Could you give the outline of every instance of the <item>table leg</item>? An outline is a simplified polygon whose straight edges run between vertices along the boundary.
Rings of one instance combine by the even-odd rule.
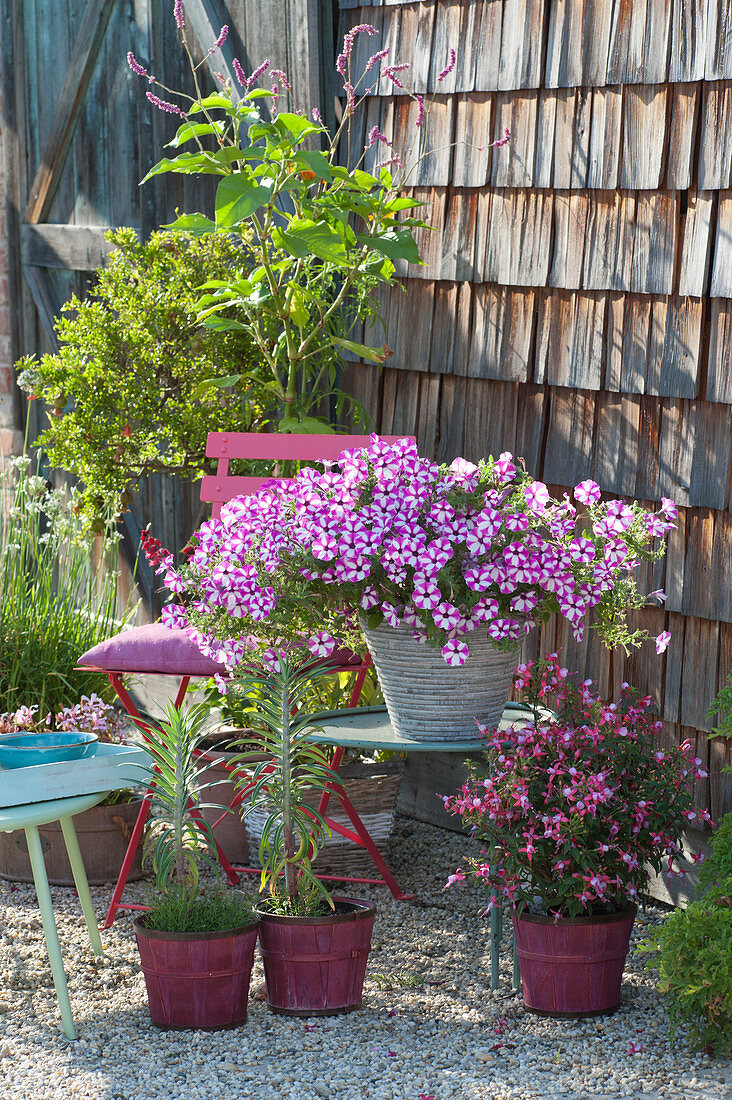
[[[74,827],[72,816],[59,819],[61,826],[70,864],[81,906],[89,933],[91,944],[95,954],[100,955],[104,953],[85,870]]]
[[[76,1039],[77,1035],[74,1027],[66,979],[47,877],[38,828],[34,826],[25,826],[25,832],[29,854],[52,974],[60,1010],[64,1032],[69,1039]]]

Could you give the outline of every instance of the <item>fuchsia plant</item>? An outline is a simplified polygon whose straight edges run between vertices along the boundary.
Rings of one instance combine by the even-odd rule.
[[[591,680],[575,685],[552,654],[546,660],[519,666],[515,684],[535,709],[535,720],[524,728],[512,727],[505,731],[486,730],[486,766],[472,766],[470,778],[459,793],[442,799],[449,813],[462,816],[464,826],[489,848],[448,879],[449,886],[471,874],[491,891],[490,907],[508,900],[519,912],[528,905],[559,917],[589,916],[624,910],[637,901],[647,882],[647,866],[680,875],[681,835],[687,822],[710,821],[708,813],[693,811],[693,780],[706,776],[688,741],[666,750],[657,743],[663,724],[650,716],[650,698],[640,697],[625,683],[619,703],[604,703],[591,690]],[[559,709],[556,721],[541,717],[535,708],[554,699]]]
[[[174,568],[171,555],[156,548],[156,566],[171,591],[183,594],[185,602],[168,605],[163,616],[167,625],[183,627],[203,650],[233,669],[250,649],[249,633],[277,648],[296,637],[322,659],[333,652],[336,637],[353,648],[364,646],[353,612],[357,608],[371,626],[409,624],[416,639],[439,647],[448,665],[460,665],[469,657],[471,632],[484,628],[497,647],[516,647],[521,638],[552,611],[560,611],[581,639],[587,613],[594,608],[599,631],[608,645],[637,645],[645,635],[628,629],[627,609],[643,605],[632,576],[638,562],[659,557],[664,547],[655,541],[672,527],[668,509],[656,515],[617,499],[601,503],[599,486],[586,480],[574,490],[574,497],[552,498],[545,485],[532,479],[507,453],[476,465],[459,458],[447,467],[420,456],[415,443],[405,438],[391,445],[373,435],[367,447],[344,452],[322,472],[306,467],[290,482],[271,482],[251,497],[235,499],[223,507],[220,519],[205,522],[194,536],[195,548],[180,571]]]

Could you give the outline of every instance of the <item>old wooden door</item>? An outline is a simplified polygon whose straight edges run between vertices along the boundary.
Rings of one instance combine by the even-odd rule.
[[[8,182],[7,210],[12,261],[10,280],[13,357],[55,349],[54,319],[72,291],[83,294],[90,284],[90,274],[110,250],[104,234],[111,226],[134,226],[143,237],[174,217],[175,209],[205,209],[211,205],[212,189],[183,176],[164,175],[139,188],[140,181],[175,131],[175,119],[153,108],[145,99],[146,83],[130,71],[125,58],[128,49],[168,87],[185,88],[191,78],[180,46],[170,0],[0,0],[3,130]],[[248,72],[266,57],[291,75],[295,102],[308,108],[324,105],[324,74],[332,69],[332,0],[186,0],[184,6],[188,38],[203,57],[225,23],[230,30],[223,48],[207,58],[207,69],[235,79],[231,63],[236,56]],[[139,525],[154,516],[159,535],[174,547],[187,537],[198,510],[196,488],[157,477],[144,487],[126,524],[130,548],[136,547]]]

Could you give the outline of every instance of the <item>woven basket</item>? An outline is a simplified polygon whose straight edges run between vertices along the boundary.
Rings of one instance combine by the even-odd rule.
[[[471,632],[464,638],[470,649],[470,656],[463,666],[449,666],[438,649],[418,642],[412,637],[412,629],[402,624],[395,628],[383,624],[370,630],[362,620],[361,624],[384,697],[393,728],[402,736],[420,741],[443,742],[468,740],[477,737],[476,720],[487,727],[496,726],[500,721],[509,693],[518,658],[518,650],[505,651],[494,648],[486,629]]]
[[[338,774],[352,803],[380,853],[384,855],[393,830],[395,808],[404,766],[404,760],[391,760],[386,762],[363,761],[340,767]],[[318,852],[314,868],[316,873],[362,877],[373,876],[374,865],[367,851],[334,831],[324,841]],[[249,844],[251,866],[259,867],[258,850],[267,814],[254,810],[244,818]],[[352,830],[353,824],[332,795],[326,814],[339,824]],[[307,800],[308,804],[317,808],[320,795],[315,789]]]

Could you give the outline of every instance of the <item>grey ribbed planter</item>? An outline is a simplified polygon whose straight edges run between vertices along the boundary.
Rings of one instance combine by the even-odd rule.
[[[463,666],[448,666],[439,649],[416,642],[412,637],[412,628],[403,625],[393,628],[383,623],[375,629],[368,629],[362,620],[361,624],[378,676],[393,728],[403,736],[423,741],[451,741],[466,740],[477,736],[476,719],[486,726],[498,725],[507,702],[513,674],[519,659],[518,650],[504,652],[494,648],[486,630],[474,631],[465,637],[471,655]]]

